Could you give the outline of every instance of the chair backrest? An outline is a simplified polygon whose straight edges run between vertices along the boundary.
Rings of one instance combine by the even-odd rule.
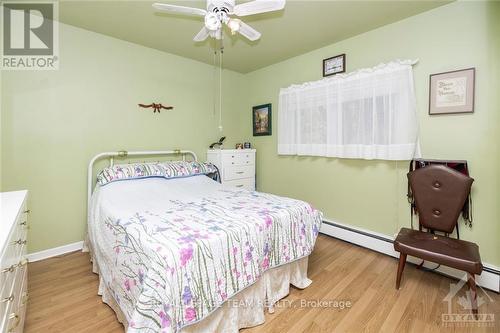
[[[462,209],[470,191],[474,179],[443,165],[430,165],[408,173],[408,177],[419,218],[419,223],[426,228],[447,233],[452,233]]]

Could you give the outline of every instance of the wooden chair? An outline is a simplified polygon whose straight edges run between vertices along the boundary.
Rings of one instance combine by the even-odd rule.
[[[407,255],[409,255],[464,271],[468,273],[468,282],[471,294],[472,312],[477,318],[477,294],[475,280],[475,274],[481,274],[483,268],[480,257],[478,246],[474,243],[448,237],[453,231],[458,222],[458,218],[470,191],[473,179],[443,165],[432,165],[407,173],[419,218],[420,230],[414,230],[406,228],[402,228],[394,242],[394,249],[400,253],[399,263],[395,288],[399,290],[401,278],[406,261]],[[437,235],[435,231],[444,233],[444,235]],[[422,231],[424,227],[428,232]]]

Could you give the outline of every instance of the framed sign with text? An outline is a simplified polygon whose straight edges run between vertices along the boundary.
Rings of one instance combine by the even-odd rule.
[[[469,113],[474,113],[474,99],[475,77],[475,68],[459,70],[430,75],[429,106],[429,115],[444,114]]]

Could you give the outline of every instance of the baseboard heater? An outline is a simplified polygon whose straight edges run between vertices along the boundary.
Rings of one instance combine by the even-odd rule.
[[[370,231],[356,228],[328,220],[324,220],[320,232],[320,233],[341,240],[397,258],[400,254],[393,249],[393,239],[385,235]],[[493,291],[500,293],[500,269],[488,264],[483,264],[483,273],[477,277],[477,281],[478,285]],[[451,277],[459,279],[464,274],[462,272],[442,265],[436,272]],[[420,259],[409,257],[407,262],[414,264],[420,263]],[[424,267],[432,268],[432,264],[428,266],[424,264]]]

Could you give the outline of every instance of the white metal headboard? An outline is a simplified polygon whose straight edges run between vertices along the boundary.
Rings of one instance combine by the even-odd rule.
[[[109,158],[110,166],[113,166],[115,157],[125,158],[131,156],[148,156],[171,155],[182,155],[184,161],[186,155],[191,155],[196,162],[197,160],[197,155],[193,151],[187,150],[180,150],[176,150],[158,151],[126,151],[106,152],[100,153],[94,156],[89,163],[88,168],[88,189],[87,202],[88,212],[89,214],[90,203],[90,199],[92,194],[93,176],[93,169],[94,163],[98,160],[106,157]]]

